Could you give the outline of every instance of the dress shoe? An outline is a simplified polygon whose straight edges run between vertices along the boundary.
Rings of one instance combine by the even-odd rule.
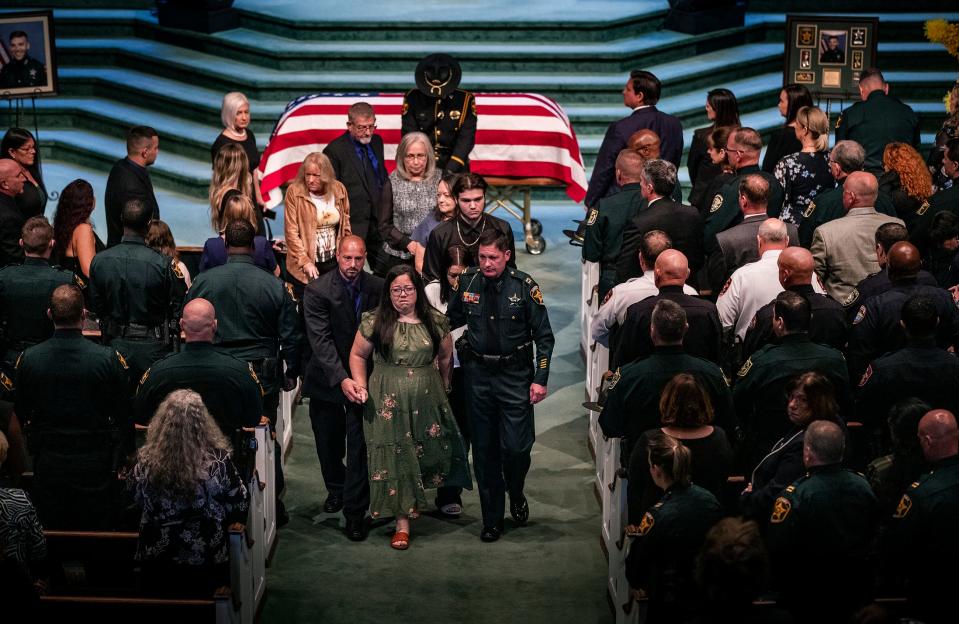
[[[525,496],[521,496],[516,500],[511,499],[510,506],[510,512],[512,517],[518,526],[524,526],[527,524],[529,517],[529,508],[527,500]]]
[[[330,494],[326,500],[323,509],[325,513],[336,513],[343,509],[343,500],[341,496]]]
[[[503,532],[503,524],[501,520],[496,526],[484,526],[480,535],[480,539],[484,542],[490,543],[498,540],[501,536]]]
[[[361,519],[347,519],[344,532],[348,539],[355,542],[363,541],[367,538],[369,530],[369,518],[363,518]]]

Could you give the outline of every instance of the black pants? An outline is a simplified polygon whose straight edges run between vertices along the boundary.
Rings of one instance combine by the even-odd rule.
[[[364,517],[369,506],[369,487],[366,449],[362,419],[362,407],[354,404],[345,405],[312,399],[309,403],[309,412],[324,483],[329,494],[343,497],[343,515],[348,519],[360,520]]]
[[[457,367],[453,369],[452,377],[451,392],[449,396],[449,401],[451,409],[464,441],[464,449],[468,454],[470,446],[470,436],[469,421],[465,407],[465,386],[464,373],[462,367]],[[437,489],[436,503],[439,508],[452,503],[462,505],[462,487],[441,487]]]
[[[466,384],[466,401],[469,417],[475,476],[480,496],[484,526],[495,526],[503,519],[505,512],[505,493],[509,493],[511,499],[522,496],[531,461],[530,454],[535,438],[532,406],[529,402],[529,392],[533,374],[532,368],[525,370],[494,368],[473,361],[464,363]]]

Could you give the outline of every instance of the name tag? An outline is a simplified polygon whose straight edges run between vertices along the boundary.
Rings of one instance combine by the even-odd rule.
[[[480,294],[478,293],[467,292],[463,292],[462,297],[463,302],[467,303],[471,303],[478,304],[480,301]]]

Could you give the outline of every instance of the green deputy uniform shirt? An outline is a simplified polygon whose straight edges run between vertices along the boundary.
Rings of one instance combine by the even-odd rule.
[[[917,116],[911,108],[897,99],[886,94],[881,90],[874,90],[868,95],[867,99],[854,104],[842,112],[836,122],[835,131],[835,141],[854,140],[864,147],[866,155],[864,169],[881,173],[883,168],[882,161],[883,152],[888,142],[899,141],[907,143],[918,149],[920,145],[920,130]]]
[[[803,213],[804,218],[799,227],[800,239],[800,244],[807,249],[811,246],[815,229],[825,223],[845,216],[846,212],[842,202],[843,182],[839,181],[835,188],[826,190],[816,196]],[[877,212],[891,216],[897,217],[895,208],[890,197],[886,193],[881,193],[877,196],[875,208]]]
[[[62,285],[75,284],[82,289],[82,284],[71,272],[54,267],[45,258],[26,257],[22,265],[7,266],[0,270],[0,317],[5,362],[12,364],[23,349],[48,339],[54,332],[53,324],[46,314],[53,290]]]
[[[582,256],[584,260],[601,263],[600,296],[603,297],[615,285],[616,265],[622,249],[623,235],[626,227],[644,201],[640,189],[640,183],[631,183],[624,186],[620,192],[602,199],[587,215]]]
[[[739,185],[743,177],[755,173],[760,175],[769,183],[769,197],[767,207],[767,215],[778,218],[783,206],[784,194],[782,187],[772,174],[762,171],[758,164],[744,167],[738,170],[735,177],[723,186],[717,194],[711,200],[705,222],[704,237],[707,253],[713,250],[716,244],[715,238],[717,234],[738,224],[742,219],[742,212],[739,202]]]

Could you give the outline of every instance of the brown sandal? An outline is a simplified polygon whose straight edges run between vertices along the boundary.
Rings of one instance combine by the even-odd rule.
[[[398,550],[408,550],[410,537],[408,532],[396,531],[392,537],[391,542],[391,547]]]

